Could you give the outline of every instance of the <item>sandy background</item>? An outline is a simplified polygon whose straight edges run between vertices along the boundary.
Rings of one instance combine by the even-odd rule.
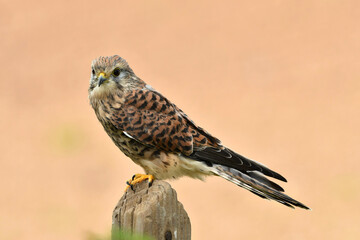
[[[0,239],[86,239],[89,232],[106,236],[110,230],[112,210],[123,192],[126,180],[141,169],[125,157],[114,145],[103,130],[88,102],[87,94],[91,60],[101,55],[119,54],[127,59],[137,75],[157,89],[183,109],[194,120],[239,153],[259,161],[284,175],[289,180],[284,186],[288,194],[308,205],[314,211],[292,210],[274,202],[265,201],[219,178],[210,178],[205,182],[184,178],[172,183],[191,218],[193,239],[359,239],[360,165],[360,107],[360,1],[157,1],[143,0],[137,1],[0,1],[0,56],[1,75],[0,98],[0,192]]]

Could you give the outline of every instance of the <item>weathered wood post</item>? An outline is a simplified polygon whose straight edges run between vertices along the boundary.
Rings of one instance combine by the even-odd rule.
[[[164,181],[155,180],[150,188],[147,181],[142,182],[134,186],[134,191],[129,188],[120,199],[113,212],[112,221],[112,240],[116,240],[121,239],[113,233],[120,230],[147,236],[151,236],[155,239],[160,240],[191,240],[191,229],[190,220],[182,205],[177,199],[177,195],[175,190],[171,188],[170,184]]]

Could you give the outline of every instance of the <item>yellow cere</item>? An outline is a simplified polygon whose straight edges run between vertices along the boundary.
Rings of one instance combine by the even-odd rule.
[[[101,77],[106,78],[106,77],[105,73],[101,72],[98,77]]]

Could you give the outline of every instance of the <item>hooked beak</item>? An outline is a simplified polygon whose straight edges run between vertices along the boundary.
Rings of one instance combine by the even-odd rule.
[[[99,74],[98,81],[98,87],[100,87],[107,79],[105,76],[105,74],[103,72]]]

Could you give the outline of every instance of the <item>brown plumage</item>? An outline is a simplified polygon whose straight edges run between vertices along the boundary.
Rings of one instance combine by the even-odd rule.
[[[143,167],[146,173],[150,174],[159,179],[177,178],[183,176],[188,176],[201,179],[205,176],[212,175],[220,176],[244,188],[261,197],[275,200],[289,207],[295,206],[307,209],[309,208],[281,192],[285,191],[278,185],[265,177],[267,176],[286,181],[284,177],[261,164],[246,158],[221,145],[220,140],[214,137],[197,125],[179,108],[135,75],[125,60],[116,55],[109,57],[100,57],[93,61],[89,92],[90,102],[105,130],[114,142],[124,154]]]

